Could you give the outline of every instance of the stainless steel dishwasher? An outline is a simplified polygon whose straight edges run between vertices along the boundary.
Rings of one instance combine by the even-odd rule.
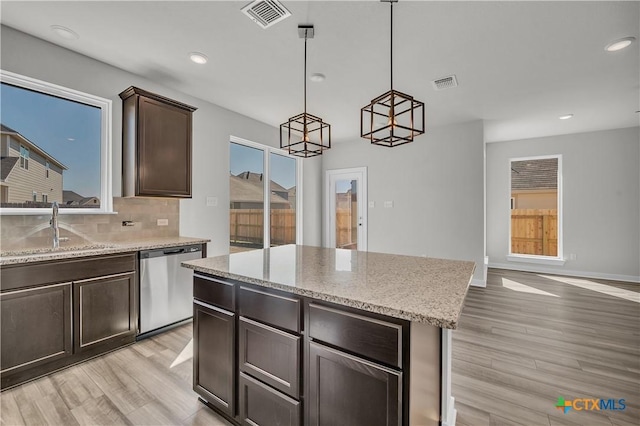
[[[166,327],[180,322],[192,317],[193,277],[192,270],[180,266],[182,261],[197,259],[202,257],[201,245],[186,246],[140,251],[140,326],[139,339],[143,334],[152,335]]]

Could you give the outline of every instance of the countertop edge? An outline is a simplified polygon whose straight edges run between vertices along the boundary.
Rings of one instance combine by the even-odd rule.
[[[24,264],[77,258],[121,253],[134,252],[161,248],[185,246],[195,244],[204,244],[210,242],[210,239],[187,237],[172,237],[144,240],[128,243],[103,243],[111,247],[91,248],[84,250],[64,250],[57,252],[34,253],[21,255],[0,257],[0,266]]]
[[[415,312],[401,310],[394,308],[357,300],[347,298],[286,285],[257,279],[212,269],[183,262],[181,266],[203,273],[229,279],[246,282],[267,288],[271,288],[299,295],[358,309],[365,311],[384,315],[413,322],[426,323],[439,328],[451,329],[455,330],[458,326],[458,322],[463,305],[461,306],[457,316],[454,318],[439,318]],[[467,292],[469,287],[469,283],[467,283]],[[472,275],[468,281],[471,281]]]

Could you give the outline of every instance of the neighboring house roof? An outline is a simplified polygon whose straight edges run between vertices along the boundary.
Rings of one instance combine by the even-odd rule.
[[[261,188],[262,186],[263,174],[246,171],[235,176],[237,177],[259,185]],[[270,181],[270,187],[271,191],[283,192],[287,192],[287,189],[273,181]]]
[[[44,157],[49,161],[64,170],[68,170],[68,167],[49,154],[33,142],[31,141],[15,130],[5,125],[0,123],[0,129],[1,134],[8,134],[13,136],[20,140],[22,144],[27,145],[31,149]]]
[[[557,189],[558,158],[550,158],[548,159],[543,159],[516,161],[511,161],[511,190]]]
[[[63,190],[63,203],[66,205],[79,205],[96,204],[100,201],[96,196],[89,197],[84,197],[80,195],[73,191],[67,190]]]
[[[67,204],[71,202],[77,202],[86,197],[84,197],[71,190],[63,190],[63,201],[66,205]]]
[[[238,176],[230,175],[230,186],[231,202],[251,202],[262,203],[264,200],[264,192],[261,180],[259,179],[248,179],[245,177],[241,177],[244,173]],[[285,199],[276,194],[271,194],[271,204],[289,204],[288,200]]]
[[[5,157],[0,160],[0,181],[5,181],[13,169],[19,158],[17,157]]]

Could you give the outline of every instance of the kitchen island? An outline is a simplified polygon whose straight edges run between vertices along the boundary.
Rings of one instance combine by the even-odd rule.
[[[367,425],[454,425],[456,416],[451,395],[451,331],[456,328],[475,265],[470,262],[292,245],[184,262],[183,266],[194,269],[194,389],[205,403],[237,424],[257,424],[318,425],[322,424]]]

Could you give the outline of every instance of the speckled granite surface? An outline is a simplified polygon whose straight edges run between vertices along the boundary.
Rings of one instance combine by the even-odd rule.
[[[66,246],[62,243],[62,247],[55,250],[48,248],[0,252],[0,266],[4,265],[19,264],[80,257],[118,253],[131,252],[161,248],[205,243],[211,241],[207,239],[203,239],[187,237],[167,237],[163,238],[141,239],[124,243],[110,243],[102,244],[98,243],[89,245],[77,246]]]
[[[426,323],[443,328],[456,329],[469,284],[475,268],[474,262],[427,258],[304,246],[290,245],[183,262],[183,266],[201,272],[291,292],[296,294],[407,320]]]

